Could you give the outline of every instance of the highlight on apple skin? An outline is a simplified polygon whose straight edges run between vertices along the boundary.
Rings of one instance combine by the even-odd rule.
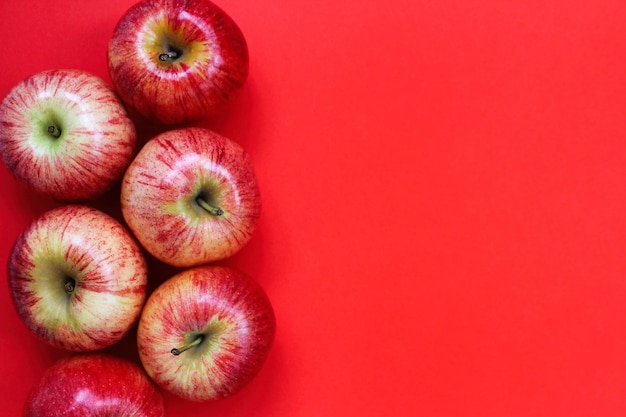
[[[90,200],[100,196],[114,186],[122,177],[135,152],[136,134],[134,125],[121,102],[110,86],[98,77],[82,70],[60,69],[40,72],[25,79],[12,88],[0,105],[0,153],[4,162],[15,178],[25,183],[37,192],[51,196],[59,201],[72,202]]]
[[[10,297],[18,314],[28,329],[49,345],[64,350],[81,352],[98,350],[113,345],[122,339],[137,321],[146,298],[147,284],[147,265],[139,246],[127,230],[115,219],[97,209],[81,205],[67,205],[47,211],[32,222],[16,241],[9,256],[7,271]]]
[[[241,146],[232,140],[207,129],[191,127],[167,131],[153,138],[144,145],[130,165],[122,181],[121,194],[121,210],[127,224],[143,247],[156,258],[167,264],[182,267],[196,266],[229,257],[241,249],[250,240],[257,225],[261,208],[260,196],[256,178],[250,157]]]
[[[46,370],[40,380],[31,388],[23,408],[23,417],[95,417],[104,416],[133,417],[166,417],[164,400],[161,393],[140,366],[129,360],[101,353],[88,353],[62,358]]]
[[[209,118],[222,112],[238,95],[248,76],[249,60],[247,43],[241,30],[230,16],[210,0],[143,0],[130,7],[121,18],[114,29],[109,43],[107,55],[110,77],[118,93],[127,105],[146,118],[165,124],[181,124]]]
[[[250,382],[262,368],[272,344],[275,332],[275,316],[270,302],[264,291],[251,277],[233,268],[218,266],[202,266],[185,270],[172,277],[159,286],[148,299],[139,321],[137,337],[138,349],[142,363],[149,376],[163,389],[181,398],[192,401],[209,401],[228,397],[238,392]]]

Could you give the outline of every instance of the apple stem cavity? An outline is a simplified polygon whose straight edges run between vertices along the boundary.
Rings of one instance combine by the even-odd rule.
[[[204,340],[204,336],[202,335],[197,335],[192,341],[178,348],[173,348],[170,352],[175,356],[177,356],[186,351],[198,345]]]
[[[209,213],[215,216],[219,216],[223,215],[224,211],[219,207],[215,207],[210,204],[201,196],[200,196],[196,198],[196,200],[197,204]]]
[[[47,132],[52,136],[56,138],[58,138],[60,137],[62,132],[61,131],[58,127],[54,125],[51,125],[47,127]]]

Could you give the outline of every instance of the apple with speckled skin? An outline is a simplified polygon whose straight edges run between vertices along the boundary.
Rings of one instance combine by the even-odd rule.
[[[112,217],[94,208],[82,205],[65,205],[47,211],[34,220],[15,242],[9,257],[7,271],[9,292],[17,313],[28,329],[49,345],[64,350],[80,352],[99,350],[117,343],[126,335],[138,319],[146,297],[147,285],[147,266],[141,249],[127,229]]]
[[[161,284],[149,297],[139,321],[137,337],[138,349],[141,361],[148,374],[161,388],[182,398],[192,401],[209,401],[228,397],[238,392],[258,374],[268,355],[275,333],[275,316],[270,302],[264,290],[248,275],[236,269],[220,266],[201,266],[182,271]]]
[[[75,355],[61,359],[46,370],[40,380],[32,387],[24,404],[22,417],[100,417],[105,416],[128,417],[166,417],[166,412],[162,394],[138,364],[123,358],[97,353]]]
[[[247,44],[242,32],[234,20],[214,3],[208,0],[145,0],[137,3],[127,10],[114,29],[108,48],[108,66],[111,79],[122,99],[132,108],[147,118],[166,124],[180,124],[208,118],[221,113],[236,97],[244,84],[248,74],[249,60]]]
[[[134,125],[121,102],[110,86],[98,77],[80,70],[63,69],[39,72],[25,79],[14,87],[0,104],[0,153],[4,162],[15,178],[23,182],[36,191],[66,202],[74,202],[90,200],[100,196],[117,184],[134,155],[136,142],[136,133]]]
[[[127,224],[144,248],[155,257],[163,262],[174,266],[185,267],[197,266],[229,257],[238,251],[251,239],[260,215],[260,196],[256,178],[250,157],[241,146],[232,140],[207,129],[191,127],[167,131],[149,140],[131,163],[122,181],[121,194],[121,211]]]

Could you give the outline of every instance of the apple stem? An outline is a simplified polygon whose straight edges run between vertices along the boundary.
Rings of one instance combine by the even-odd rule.
[[[76,281],[72,278],[68,278],[64,285],[64,289],[67,294],[72,294],[75,289]]]
[[[186,351],[198,345],[202,342],[204,338],[202,335],[199,335],[196,337],[190,342],[178,348],[173,348],[170,352],[175,356],[177,356]]]
[[[196,201],[198,205],[211,214],[217,216],[219,216],[223,215],[224,211],[219,207],[214,207],[201,197],[197,197]]]
[[[162,53],[158,56],[159,60],[164,62],[168,61],[172,61],[178,58],[179,57],[179,53],[175,51],[167,51],[169,52]]]
[[[54,125],[50,125],[49,127],[48,125],[47,131],[49,134],[56,138],[59,138],[61,134],[61,130],[58,127]]]

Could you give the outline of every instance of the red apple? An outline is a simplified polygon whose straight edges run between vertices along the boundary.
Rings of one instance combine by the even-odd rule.
[[[117,221],[101,211],[83,205],[68,205],[49,210],[34,221],[14,244],[8,262],[8,277],[9,291],[17,313],[33,333],[52,346],[71,351],[92,351],[112,345],[122,339],[136,322],[146,297],[147,275],[146,263],[138,245],[127,230]]]
[[[101,195],[119,181],[134,155],[136,132],[133,124],[115,93],[103,80],[91,74],[77,70],[51,70],[32,75],[15,86],[0,104],[0,152],[5,164],[16,178],[24,182],[36,191],[64,201],[76,201],[92,199]]]
[[[128,360],[109,355],[91,353],[63,358],[46,370],[39,382],[32,388],[26,400],[23,411],[23,417],[102,417],[106,416],[127,417],[165,417],[166,413],[163,399],[159,390],[138,365]]]
[[[212,131],[200,128],[184,128],[163,133],[148,141],[130,165],[122,181],[121,198],[121,208],[123,216],[131,230],[145,249],[158,259],[171,265],[184,267],[195,266],[231,256],[247,243],[255,230],[260,212],[260,198],[257,183],[250,158],[243,148],[233,141]]]
[[[275,318],[271,304],[261,287],[247,275],[232,268],[213,266],[202,266],[183,271],[161,284],[148,299],[139,321],[137,340],[141,362],[149,375],[160,387],[184,399],[195,401],[207,401],[227,397],[241,390],[261,369],[270,348],[275,332]]]
[[[131,7],[121,18],[114,30],[108,48],[108,65],[111,79],[121,97],[128,105],[147,118],[168,124],[195,121],[216,115],[236,96],[247,78],[249,62],[247,44],[239,27],[223,10],[209,0],[144,0]]]

